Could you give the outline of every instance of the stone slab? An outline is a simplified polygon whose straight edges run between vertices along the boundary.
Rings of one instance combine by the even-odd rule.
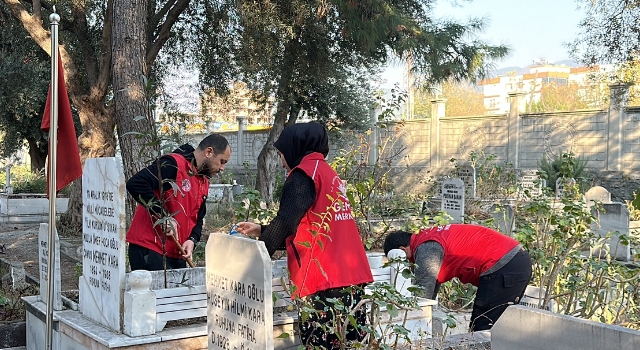
[[[38,240],[39,262],[39,276],[40,296],[42,301],[46,303],[48,300],[48,254],[49,225],[45,223],[41,223],[39,229]],[[54,286],[53,310],[62,310],[61,289],[60,253],[60,242],[56,229],[55,237],[54,268],[53,272]]]
[[[206,247],[207,293],[207,328],[209,339],[209,350],[220,349],[244,349],[248,350],[273,349],[274,344],[273,335],[272,263],[264,243],[256,240],[220,233],[212,233],[209,237]]]
[[[507,308],[503,314],[496,322],[491,331],[491,350],[546,350],[550,349],[559,350],[572,350],[576,349],[587,350],[618,349],[640,349],[640,332],[619,326],[610,325],[546,311],[515,305]]]
[[[596,223],[592,224],[591,229],[597,233],[601,237],[605,237],[608,233],[612,233],[610,237],[606,242],[609,246],[611,256],[620,261],[629,261],[632,259],[630,245],[623,245],[617,233],[628,236],[630,235],[630,215],[625,203],[614,202],[612,203],[602,204],[602,208],[598,209],[592,206],[592,211],[598,220]],[[599,250],[595,249],[593,253],[597,255]]]

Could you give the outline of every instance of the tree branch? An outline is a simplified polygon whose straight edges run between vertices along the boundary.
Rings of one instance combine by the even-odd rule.
[[[169,38],[170,32],[172,27],[189,4],[190,0],[178,0],[176,4],[169,10],[164,22],[161,26],[155,41],[150,45],[147,52],[146,61],[148,69],[151,69],[152,65],[156,58],[160,50]]]
[[[99,69],[100,69],[96,84],[93,88],[102,95],[106,95],[107,90],[109,83],[111,68],[111,47],[112,31],[113,9],[113,0],[108,0],[104,21],[102,36],[101,56]]]
[[[167,1],[167,3],[151,18],[149,18],[149,23],[148,23],[151,33],[150,37],[152,37],[152,33],[153,33],[154,29],[158,27],[160,22],[175,3],[178,0],[170,0],[172,1]]]
[[[50,12],[53,12],[53,6],[54,5],[49,2],[41,0],[25,0],[26,3],[31,3],[34,9],[34,16],[35,14],[35,10],[36,6],[39,6],[40,10],[40,15],[42,7]],[[71,28],[73,25],[72,21],[68,20],[65,18],[61,18],[61,19],[59,23],[62,28]],[[42,18],[40,18],[40,21],[42,21]],[[35,4],[38,3],[38,5]]]
[[[48,54],[51,55],[50,32],[44,29],[41,22],[38,22],[36,18],[30,15],[24,6],[17,0],[3,0],[9,8],[13,16],[20,21],[22,25],[32,38],[36,44]],[[78,96],[82,95],[82,88],[78,82],[78,70],[70,55],[66,50],[64,45],[60,45],[59,50],[65,72],[65,79],[68,89],[72,95]]]
[[[89,36],[89,27],[86,18],[86,8],[83,2],[73,2],[71,5],[71,14],[74,20],[72,30],[77,37],[82,58],[84,61],[86,77],[89,86],[93,86],[96,84],[98,73],[97,61],[93,54],[93,45]]]

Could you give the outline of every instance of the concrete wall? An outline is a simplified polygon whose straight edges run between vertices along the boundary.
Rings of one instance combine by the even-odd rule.
[[[625,107],[628,85],[612,85],[611,105],[606,109],[600,109],[542,113],[524,113],[525,93],[510,93],[510,110],[508,114],[464,117],[448,117],[444,115],[444,100],[432,100],[432,118],[415,120],[387,122],[378,125],[368,137],[373,153],[381,148],[382,154],[369,154],[369,160],[398,153],[393,159],[399,187],[415,188],[421,179],[438,173],[450,166],[449,159],[469,160],[472,152],[494,155],[499,162],[509,162],[517,168],[534,169],[542,157],[552,158],[569,151],[588,160],[587,167],[596,175],[606,172],[608,179],[617,178],[626,179],[640,168],[640,107]],[[233,151],[229,169],[234,172],[244,170],[243,162],[247,162],[248,169],[255,169],[257,157],[267,139],[268,131],[224,132],[231,143]],[[332,153],[346,145],[343,140],[332,143]],[[609,186],[624,187],[624,183],[614,183]],[[622,197],[612,191],[615,198]],[[193,137],[198,139],[203,135]]]

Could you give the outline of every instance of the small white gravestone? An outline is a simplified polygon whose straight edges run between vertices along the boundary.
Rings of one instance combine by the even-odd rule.
[[[125,284],[125,182],[120,160],[112,158],[95,158],[87,159],[85,163],[82,180],[83,202],[83,274],[80,278],[79,287],[80,311],[87,317],[118,332],[122,329],[123,297]]]
[[[596,186],[589,189],[585,194],[585,202],[589,208],[595,203],[593,202],[597,201],[606,204],[611,203],[611,193],[603,187],[599,186]]]
[[[528,285],[522,298],[518,304],[521,305],[533,308],[541,309],[553,312],[557,312],[557,308],[556,303],[554,299],[549,300],[548,304],[543,308],[542,306],[545,296],[546,289],[538,287]]]
[[[48,229],[49,225],[46,223],[40,223],[38,238],[39,262],[40,299],[46,304],[48,300],[48,272],[49,268],[48,263]],[[53,273],[54,287],[53,310],[62,310],[61,291],[60,253],[60,246],[57,229],[55,235],[54,268]]]
[[[511,236],[513,231],[515,228],[515,214],[514,209],[511,205],[507,205],[493,204],[490,210],[493,217],[495,226],[498,231],[506,235]]]
[[[539,175],[537,174],[537,170],[527,169],[523,169],[519,171],[517,183],[523,191],[528,190],[531,197],[538,197],[542,195],[542,188],[544,185],[544,180],[540,179]]]
[[[564,196],[565,188],[575,186],[576,181],[572,178],[561,178],[563,177],[556,179],[556,198],[560,199]]]
[[[207,330],[209,349],[239,349],[252,350],[273,349],[274,345],[273,320],[272,275],[272,263],[263,242],[245,238],[218,233],[212,233],[209,237],[206,247]]]
[[[458,173],[459,177],[465,185],[466,190],[465,194],[471,198],[476,198],[476,169],[472,165],[467,163],[462,165],[458,169]]]
[[[625,204],[617,202],[603,204],[600,211],[594,206],[591,208],[592,212],[597,218],[598,222],[592,224],[591,229],[597,233],[601,237],[605,237],[608,233],[612,233],[610,237],[606,242],[609,246],[611,256],[620,261],[630,261],[632,257],[629,245],[623,245],[618,235],[624,235],[629,237],[630,233],[629,220],[629,212]],[[598,255],[599,249],[592,249],[595,255]]]
[[[400,263],[395,263],[391,265],[390,274],[390,281],[395,281],[395,289],[399,292],[404,296],[411,296],[411,292],[407,289],[412,286],[412,282],[410,278],[404,278],[402,274],[403,270],[409,268]],[[387,255],[389,259],[401,259],[406,258],[406,254],[403,250],[399,249],[391,249]]]
[[[451,223],[462,223],[464,220],[465,198],[465,190],[463,181],[457,177],[443,180],[442,189],[442,195],[441,210],[449,214],[453,218]]]

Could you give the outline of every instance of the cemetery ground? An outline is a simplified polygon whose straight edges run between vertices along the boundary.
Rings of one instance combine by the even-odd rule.
[[[8,270],[4,262],[23,262],[27,278],[27,282],[36,285],[38,281],[29,280],[33,278],[37,279],[39,273],[38,256],[38,234],[40,223],[20,224],[4,223],[0,225],[0,246],[4,245],[4,254],[0,254],[0,259],[3,259],[2,270],[2,275],[6,274]],[[79,249],[82,245],[82,239],[60,236],[61,246],[61,286],[63,291],[78,290],[78,278],[81,273],[80,266]]]

